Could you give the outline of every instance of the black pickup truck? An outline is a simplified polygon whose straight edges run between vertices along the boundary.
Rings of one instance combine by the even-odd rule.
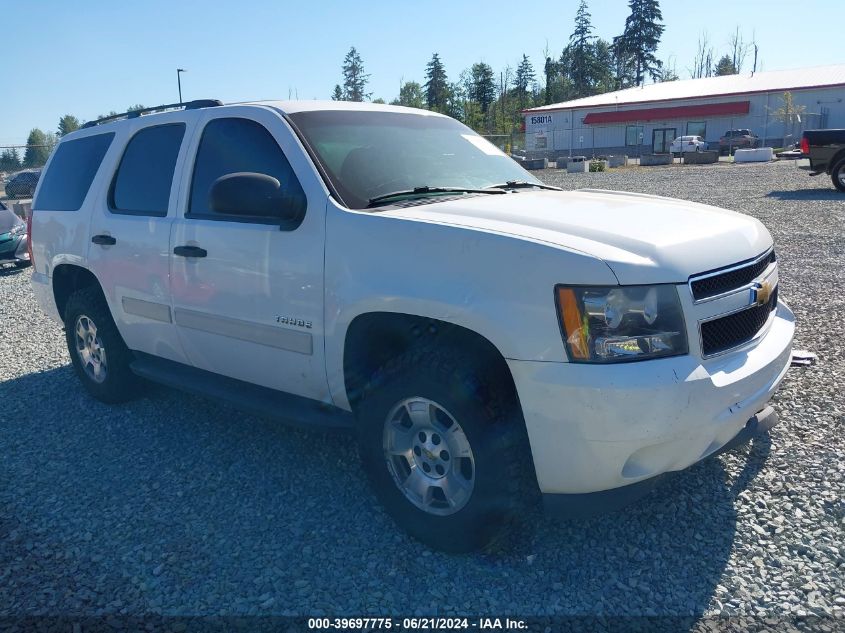
[[[835,187],[845,193],[845,129],[829,129],[827,130],[808,130],[803,133],[801,144],[802,157],[811,159],[809,168],[813,176],[823,173],[830,174]]]

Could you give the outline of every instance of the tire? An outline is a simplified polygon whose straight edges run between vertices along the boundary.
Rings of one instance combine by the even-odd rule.
[[[111,404],[128,401],[140,393],[141,380],[131,372],[129,365],[133,359],[131,351],[127,348],[113,320],[100,288],[92,286],[73,293],[68,299],[64,316],[66,340],[73,367],[86,390],[98,400]]]
[[[449,552],[466,552],[494,545],[502,541],[526,500],[530,498],[528,468],[531,463],[523,423],[515,397],[503,395],[510,391],[467,364],[467,358],[454,351],[437,349],[428,353],[413,350],[389,363],[372,377],[357,408],[359,449],[364,468],[379,499],[390,516],[408,533],[432,548]],[[410,448],[401,455],[389,455],[388,446],[398,450],[403,443]],[[427,502],[418,496],[412,501],[412,489],[425,491]],[[443,490],[451,488],[454,493],[451,507]],[[450,451],[464,456],[445,455]],[[526,494],[519,494],[525,483]],[[417,487],[410,485],[413,476]]]
[[[831,176],[833,184],[840,192],[845,192],[845,157],[835,164],[831,171]]]
[[[13,263],[16,268],[23,269],[31,266],[31,262],[27,260],[20,260]]]

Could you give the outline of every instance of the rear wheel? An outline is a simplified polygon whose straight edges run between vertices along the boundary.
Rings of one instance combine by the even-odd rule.
[[[395,521],[412,536],[434,548],[454,552],[465,552],[487,546],[503,537],[518,511],[520,482],[525,481],[519,472],[527,467],[524,445],[524,427],[517,409],[505,394],[510,390],[498,387],[479,369],[468,367],[466,357],[453,351],[444,350],[424,354],[410,352],[378,371],[369,384],[357,409],[360,452],[364,467],[382,504]]]
[[[831,171],[831,176],[833,184],[839,191],[845,192],[845,157],[835,164]]]
[[[97,399],[107,403],[117,403],[127,401],[138,394],[141,380],[133,374],[129,366],[133,357],[119,333],[99,288],[89,287],[75,292],[68,300],[64,318],[67,346],[76,373],[88,392]]]

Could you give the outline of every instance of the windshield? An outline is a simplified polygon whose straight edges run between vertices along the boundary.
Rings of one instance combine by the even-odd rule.
[[[23,224],[22,220],[10,210],[4,207],[0,209],[0,235],[8,232],[15,226],[19,224]]]
[[[372,199],[394,192],[424,188],[479,189],[514,181],[542,184],[513,160],[472,130],[451,118],[413,113],[366,111],[310,111],[290,114],[291,118],[315,153],[317,159],[346,206],[355,209],[365,209]],[[421,192],[417,196],[434,194]]]

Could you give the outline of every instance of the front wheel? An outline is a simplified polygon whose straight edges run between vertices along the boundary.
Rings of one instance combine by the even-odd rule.
[[[451,351],[437,351],[427,354],[409,353],[380,370],[371,380],[357,409],[359,444],[363,465],[380,500],[387,511],[404,530],[433,548],[454,552],[472,551],[497,541],[507,533],[507,527],[518,514],[520,473],[528,466],[523,448],[524,426],[514,404],[504,394],[509,390],[494,385],[479,369],[468,367],[466,357]]]
[[[831,171],[831,176],[833,184],[839,191],[845,192],[845,158],[844,158],[837,162]]]
[[[97,399],[107,403],[117,403],[126,401],[138,394],[141,380],[133,374],[129,366],[133,358],[131,351],[127,348],[113,320],[99,287],[88,287],[73,293],[67,303],[64,319],[67,345],[73,366],[85,389]]]

